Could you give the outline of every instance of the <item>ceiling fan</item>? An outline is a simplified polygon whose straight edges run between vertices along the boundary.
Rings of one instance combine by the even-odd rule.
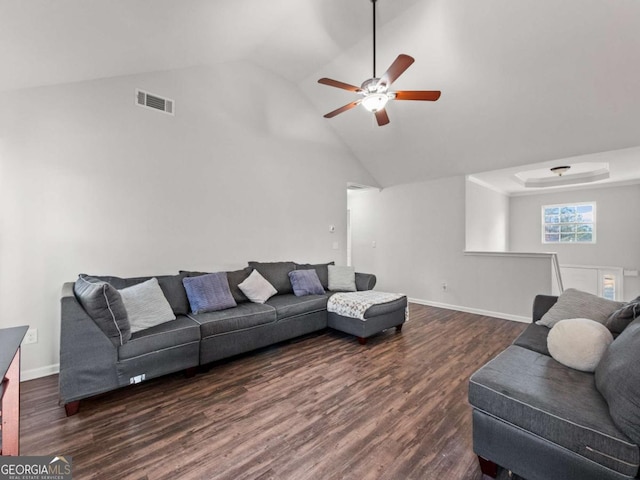
[[[436,101],[441,96],[441,91],[388,91],[391,85],[415,60],[411,56],[403,54],[399,55],[384,74],[380,78],[376,77],[376,17],[375,8],[377,0],[371,0],[373,7],[373,77],[366,80],[359,87],[328,78],[319,78],[318,83],[339,88],[357,93],[362,97],[323,116],[326,118],[330,118],[362,104],[364,108],[374,114],[380,127],[390,122],[385,107],[389,100],[407,100]]]

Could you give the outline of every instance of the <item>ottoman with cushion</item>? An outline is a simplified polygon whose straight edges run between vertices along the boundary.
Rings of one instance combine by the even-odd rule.
[[[406,295],[372,291],[351,292],[337,293],[330,297],[327,305],[328,319],[328,326],[337,330],[354,335],[358,338],[359,342],[364,345],[369,337],[389,328],[395,327],[397,331],[401,331],[402,326],[406,319],[407,299]]]

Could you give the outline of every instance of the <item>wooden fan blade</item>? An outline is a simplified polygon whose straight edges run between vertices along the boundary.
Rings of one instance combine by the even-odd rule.
[[[435,101],[439,99],[441,92],[439,91],[395,91],[395,100],[414,100],[431,101]]]
[[[325,118],[331,118],[339,114],[351,109],[355,107],[361,103],[361,100],[357,100],[335,110],[324,115]]]
[[[377,111],[376,110],[375,115],[376,119],[379,126],[383,126],[389,123],[390,123],[390,121],[387,113],[385,109],[382,109]]]
[[[415,60],[410,55],[400,54],[380,79],[379,84],[385,84],[388,88]]]
[[[339,88],[355,92],[360,92],[362,88],[335,80],[327,78],[322,78],[318,80],[318,83]]]

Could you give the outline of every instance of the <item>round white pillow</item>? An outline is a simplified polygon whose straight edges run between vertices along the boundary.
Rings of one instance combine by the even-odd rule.
[[[586,372],[594,372],[601,358],[608,347],[613,341],[613,337],[610,331],[602,324],[586,318],[575,318],[560,321],[551,328],[547,338],[547,346],[552,357],[557,361],[569,367]]]

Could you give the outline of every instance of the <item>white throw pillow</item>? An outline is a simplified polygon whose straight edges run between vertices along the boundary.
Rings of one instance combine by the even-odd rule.
[[[246,279],[237,286],[251,302],[264,304],[269,298],[278,293],[271,283],[268,282],[255,268]]]
[[[353,267],[345,266],[328,265],[328,287],[330,291],[356,291],[355,276],[355,270]]]
[[[119,290],[121,296],[128,315],[132,333],[139,331],[176,319],[171,307],[159,285],[158,281],[155,277],[141,283]]]
[[[586,372],[594,372],[600,360],[609,346],[613,341],[613,337],[610,331],[602,324],[586,318],[575,318],[558,321],[549,332],[547,339],[547,347],[552,357],[557,361],[569,367]]]

